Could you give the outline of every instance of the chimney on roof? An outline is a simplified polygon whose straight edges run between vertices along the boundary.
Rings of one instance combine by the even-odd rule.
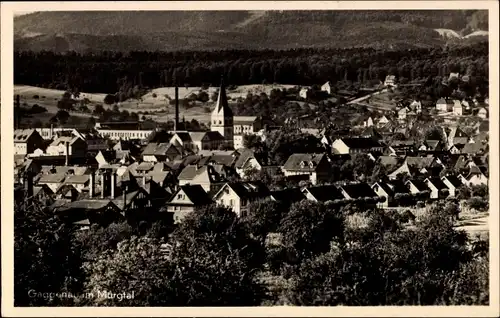
[[[89,196],[90,198],[94,197],[95,193],[95,172],[93,171],[91,171],[90,177],[89,192]]]
[[[175,116],[174,127],[174,131],[178,131],[177,130],[179,127],[179,100],[178,91],[178,87],[176,84],[175,89]]]
[[[105,197],[105,193],[108,189],[107,188],[107,177],[108,175],[106,171],[103,171],[101,174],[101,198],[104,199]]]

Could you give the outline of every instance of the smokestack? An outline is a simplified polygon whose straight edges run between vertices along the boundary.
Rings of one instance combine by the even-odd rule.
[[[174,131],[176,131],[179,127],[179,100],[178,91],[178,87],[176,84],[175,89],[175,114]]]
[[[105,191],[107,191],[107,185],[106,187],[107,179],[107,174],[104,170],[101,174],[101,198],[104,199],[105,197]]]
[[[89,195],[90,198],[93,198],[95,194],[95,173],[93,170],[90,175]]]
[[[53,132],[54,132],[53,128],[53,124],[51,124],[50,128],[49,139],[52,140],[53,136]]]
[[[117,173],[113,172],[111,174],[111,198],[114,199],[115,199],[116,192],[116,174]]]
[[[66,166],[70,165],[69,164],[69,142],[67,141],[65,142],[66,148],[65,163]]]
[[[143,185],[145,188],[146,184],[147,179],[145,178],[147,178],[145,174],[143,177]]]

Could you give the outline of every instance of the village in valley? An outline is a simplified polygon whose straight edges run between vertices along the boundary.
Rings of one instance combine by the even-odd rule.
[[[434,105],[423,106],[421,100],[399,101],[393,111],[371,111],[359,119],[356,126],[340,127],[300,128],[299,120],[307,123],[307,116],[290,120],[282,126],[263,116],[234,116],[228,101],[226,88],[222,82],[210,118],[209,131],[176,129],[180,123],[178,87],[176,91],[174,129],[166,131],[152,126],[143,129],[143,122],[97,122],[92,129],[61,127],[15,129],[16,189],[24,189],[31,195],[44,199],[53,209],[84,229],[95,222],[108,222],[130,217],[147,220],[165,218],[177,223],[197,207],[213,202],[230,208],[243,217],[250,201],[268,199],[295,202],[306,200],[344,204],[371,199],[371,204],[384,208],[405,208],[411,212],[416,207],[441,198],[469,199],[475,191],[487,196],[488,174],[488,97],[471,96],[462,100],[441,98]],[[269,135],[283,133],[287,130],[309,136],[317,141],[315,153],[291,152],[282,165],[269,164],[255,144],[264,143]],[[417,117],[431,113],[444,122],[419,141],[409,138],[394,138],[395,133],[405,136],[405,131],[418,124]],[[398,89],[395,76],[388,75],[380,89],[345,104],[362,107],[379,93]],[[353,173],[344,179],[336,169],[351,165]],[[330,96],[332,88],[328,82],[320,87],[320,92]],[[298,96],[306,101],[311,88],[301,88]],[[457,79],[461,75],[452,73],[448,79]],[[464,118],[469,119],[468,125],[459,125]],[[264,174],[271,183],[262,183]],[[415,219],[415,212],[408,214]],[[362,162],[364,167],[355,167]]]
[[[489,217],[490,213],[489,118],[499,105],[489,105],[488,42],[475,37],[450,40],[431,30],[420,38],[424,45],[408,48],[400,38],[393,47],[378,39],[373,47],[312,48],[185,51],[85,51],[90,48],[60,52],[21,50],[14,52],[14,154],[15,304],[22,306],[378,306],[489,304]],[[416,23],[425,17],[441,26],[440,13],[397,12],[372,16]],[[448,13],[467,26],[462,33],[478,30],[484,12],[464,13]],[[304,21],[302,13],[270,13],[271,21]],[[56,296],[36,297],[30,295],[70,293],[71,299]],[[358,13],[345,13],[349,23],[358,23]],[[122,299],[95,295],[133,295]],[[249,23],[268,16],[252,14]],[[188,13],[178,18],[193,20]],[[19,45],[35,40],[23,38]],[[325,13],[315,13],[319,22]],[[415,37],[421,33],[405,30]],[[221,31],[216,36],[232,36]]]

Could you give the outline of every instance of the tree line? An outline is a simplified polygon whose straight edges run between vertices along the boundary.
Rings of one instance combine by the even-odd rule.
[[[227,83],[235,85],[273,83],[280,83],[300,85],[310,85],[327,82],[348,81],[362,83],[373,81],[383,81],[386,75],[393,74],[406,81],[412,81],[429,77],[447,77],[451,71],[476,77],[488,78],[488,43],[482,42],[471,46],[415,49],[391,51],[368,48],[342,49],[242,50],[159,52],[136,51],[125,53],[108,51],[99,53],[65,53],[18,51],[14,53],[15,83],[74,91],[97,92],[113,94],[123,92],[127,97],[135,96],[143,89],[166,86],[180,85],[199,86],[219,84],[221,75],[225,76]]]

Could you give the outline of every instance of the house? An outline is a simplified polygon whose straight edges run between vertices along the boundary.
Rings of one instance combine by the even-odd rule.
[[[453,110],[452,108],[453,114],[453,115],[457,116],[461,116],[465,113],[464,108],[465,110],[465,106],[459,101],[454,101]]]
[[[393,180],[397,179],[399,174],[405,174],[411,177],[414,177],[421,174],[424,175],[431,175],[438,174],[442,170],[443,166],[435,157],[418,157],[406,156],[405,160],[401,166],[388,175],[389,178]]]
[[[208,131],[206,132],[189,132],[192,142],[193,148],[191,149],[195,152],[202,150],[215,150],[219,149],[220,145],[224,144],[225,140],[223,136],[221,135],[219,131]]]
[[[14,132],[14,155],[27,155],[33,153],[37,149],[44,148],[44,141],[38,132],[34,129],[16,129]]]
[[[321,91],[327,92],[330,96],[331,95],[332,87],[329,81],[327,82],[321,86]]]
[[[450,81],[454,79],[460,79],[460,75],[459,73],[451,72],[449,76],[448,81]]]
[[[378,197],[377,195],[371,187],[366,183],[363,182],[359,183],[355,183],[343,185],[339,187],[339,189],[344,197],[344,199],[355,199],[370,198],[374,198]]]
[[[383,138],[382,134],[375,129],[372,125],[363,130],[359,136],[359,137],[366,138],[371,138],[375,140],[382,140]]]
[[[464,145],[461,149],[461,153],[463,154],[476,155],[480,155],[485,153],[487,147],[487,143],[479,142],[476,142],[472,143],[468,143]]]
[[[344,199],[344,196],[337,186],[333,185],[322,185],[318,186],[308,187],[301,190],[302,196],[309,200],[316,202],[324,202],[337,200]]]
[[[88,189],[88,187],[90,183],[90,176],[87,174],[83,175],[73,175],[67,176],[63,183],[66,185],[71,185],[74,189],[80,193],[83,192],[84,189]]]
[[[404,194],[410,193],[409,189],[405,185],[404,183],[400,181],[395,180],[390,182],[378,181],[371,185],[371,187],[378,197],[384,197],[385,201],[377,203],[377,207],[385,208],[391,206],[393,206],[394,202],[394,196],[399,193]]]
[[[405,184],[409,190],[411,194],[415,195],[417,194],[421,194],[427,191],[429,191],[429,188],[425,182],[421,180],[417,179],[413,179],[406,181]]]
[[[384,114],[383,116],[378,119],[377,123],[377,127],[380,128],[384,127],[391,122],[390,121]]]
[[[167,202],[167,212],[172,214],[174,223],[178,223],[182,221],[188,214],[193,212],[196,208],[211,204],[213,201],[212,200],[200,185],[181,185],[178,189]]]
[[[111,151],[99,151],[97,155],[96,154],[95,159],[100,167],[109,165],[113,163],[116,159],[115,152]]]
[[[294,188],[286,188],[281,190],[271,191],[271,200],[272,200],[284,203],[288,205],[291,205],[292,203],[299,202],[302,200],[306,199],[302,190],[299,186]]]
[[[419,151],[430,152],[439,152],[444,151],[445,147],[444,143],[440,140],[432,140],[428,139],[423,142],[418,149]]]
[[[115,157],[120,160],[128,156],[136,156],[140,154],[138,147],[137,147],[132,143],[127,141],[121,140],[119,140],[112,148],[112,149],[115,153]]]
[[[446,132],[448,148],[456,144],[461,144],[463,145],[469,142],[469,137],[463,130],[456,126],[454,126],[450,128],[444,131],[446,131]]]
[[[488,174],[485,167],[479,167],[475,166],[477,167],[471,167],[469,174],[465,177],[467,184],[470,188],[470,186],[488,185]]]
[[[352,138],[346,138],[336,139],[332,146],[332,153],[337,154],[353,154],[360,153],[379,152],[383,152],[384,148],[382,144],[378,141],[372,138],[364,138],[354,137]]]
[[[240,155],[235,163],[235,168],[237,173],[240,177],[244,178],[246,177],[246,173],[251,170],[260,171],[262,170],[262,166],[258,159],[255,157],[254,152],[248,149],[244,149]]]
[[[387,75],[384,82],[384,86],[391,87],[396,87],[396,76],[394,75]]]
[[[298,176],[296,175],[309,176],[310,182],[314,185],[329,180],[330,170],[330,165],[325,154],[311,154],[300,153],[296,154],[292,154],[287,160],[281,169],[286,177],[291,176]]]
[[[307,99],[310,89],[308,88],[302,88],[299,92],[299,96],[302,98]]]
[[[482,107],[477,111],[477,115],[479,118],[486,119],[488,118],[488,109],[484,107]]]
[[[371,116],[364,122],[363,126],[368,127],[372,127],[374,124],[372,117]]]
[[[55,174],[42,174],[38,180],[37,185],[39,186],[46,185],[54,194],[62,184],[64,181],[66,177],[66,175],[62,173],[57,173]]]
[[[234,116],[234,121],[233,125],[234,129],[234,149],[238,149],[244,147],[243,142],[243,135],[253,135],[260,131],[264,128],[264,121],[262,117],[252,116]]]
[[[430,178],[426,178],[423,182],[426,184],[430,191],[430,198],[432,199],[445,198],[449,195],[449,189],[443,181],[438,177],[428,177]]]
[[[182,157],[182,150],[178,148],[183,146],[175,143],[149,143],[145,148],[142,153],[142,159],[147,162],[173,161],[181,157]],[[175,134],[173,138],[179,135]]]
[[[210,165],[205,166],[191,165],[187,165],[181,172],[178,177],[179,182],[179,186],[188,184],[195,185],[199,185],[203,188],[205,192],[210,193],[217,191],[224,182],[224,178],[215,170],[214,166]]]
[[[393,156],[410,154],[415,152],[416,150],[416,146],[414,141],[410,140],[393,140],[388,148],[388,154],[392,155]]]
[[[217,193],[213,196],[213,200],[218,204],[232,209],[238,217],[245,217],[248,213],[248,207],[249,203],[259,200],[263,200],[271,197],[271,193],[267,187],[261,182],[234,182],[230,183],[225,183]]]
[[[409,108],[411,110],[417,114],[422,112],[422,105],[421,101],[414,100],[410,103]]]
[[[398,118],[401,122],[402,121],[406,120],[408,114],[411,110],[407,107],[403,107],[397,111]]]
[[[448,175],[446,176],[441,177],[441,181],[447,186],[449,192],[449,196],[454,198],[457,194],[457,189],[464,185],[463,181],[462,176]]]
[[[64,155],[68,154],[69,156],[80,157],[85,157],[87,152],[87,144],[81,137],[75,136],[64,136],[56,138],[46,149],[46,154],[50,156]]]
[[[440,98],[436,103],[436,110],[439,112],[449,112],[453,111],[453,108],[454,104],[452,100],[443,98]]]

